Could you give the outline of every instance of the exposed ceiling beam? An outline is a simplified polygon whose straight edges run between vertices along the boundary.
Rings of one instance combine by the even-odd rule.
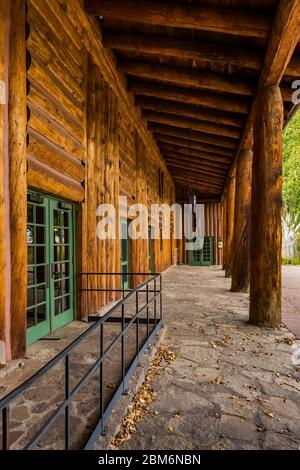
[[[181,103],[199,105],[205,108],[226,111],[239,114],[248,114],[250,104],[248,99],[243,98],[231,97],[216,93],[213,93],[196,90],[190,90],[182,88],[173,87],[151,83],[135,81],[131,81],[128,85],[128,91],[132,92],[138,95],[146,96],[177,101]]]
[[[174,153],[170,153],[167,151],[162,149],[162,154],[166,161],[183,163],[183,165],[196,166],[199,168],[204,169],[215,174],[226,177],[229,168],[229,164],[222,164],[209,160],[204,159],[200,157],[196,160],[193,159],[193,157],[179,153],[178,154]]]
[[[176,154],[180,154],[185,155],[190,157],[194,157],[198,159],[202,159],[208,161],[213,162],[216,164],[221,164],[230,165],[232,159],[221,156],[217,154],[213,154],[205,153],[205,151],[200,151],[197,149],[182,147],[179,145],[174,145],[167,143],[162,140],[158,139],[158,144],[161,150],[164,151]]]
[[[280,0],[279,6],[277,12],[267,50],[260,78],[256,97],[258,96],[260,89],[266,86],[278,86],[280,83],[290,61],[299,40],[300,34],[300,0]],[[251,147],[253,138],[253,126],[256,104],[256,98],[252,101],[252,105],[240,144],[239,149],[247,148]]]
[[[241,48],[217,44],[208,44],[198,41],[192,41],[174,38],[147,36],[149,35],[121,33],[105,32],[105,44],[116,51],[133,52],[137,54],[143,54],[161,57],[172,57],[185,60],[191,60],[196,62],[207,62],[224,66],[234,66],[240,68],[247,68],[251,70],[259,71],[262,67],[264,58],[263,53],[246,48]],[[300,57],[293,57],[286,69],[286,75],[298,78],[300,75]]]
[[[192,169],[186,168],[187,173],[192,172],[192,173],[197,181],[199,178],[199,181],[214,185],[217,187],[223,186],[225,179],[225,178],[219,179],[221,178],[216,177],[213,175],[209,175],[204,172],[199,170]],[[180,172],[180,174],[184,176],[186,174],[182,167],[182,166],[174,164],[169,164],[167,165],[171,173],[176,174],[176,172]]]
[[[211,6],[169,3],[153,1],[129,0],[125,2],[122,0],[85,0],[85,7],[87,12],[93,15],[116,19],[142,23],[151,25],[200,30],[267,40],[269,34],[271,29],[271,18],[240,10],[217,8]]]
[[[200,142],[226,148],[224,149],[237,150],[237,142],[234,140],[226,137],[216,136],[211,136],[211,135],[196,131],[184,129],[178,127],[163,125],[164,124],[149,123],[148,126],[149,130],[157,133],[169,135],[189,140],[192,140]]]
[[[187,118],[188,117],[175,116],[163,113],[159,113],[152,111],[147,110],[143,112],[143,118],[149,121],[167,125],[187,129],[203,132],[209,134],[237,139],[241,139],[241,130],[231,127],[211,123]]]
[[[166,159],[167,164],[170,168],[174,167],[178,168],[185,169],[201,173],[209,177],[215,178],[219,180],[219,181],[223,181],[226,177],[226,173],[225,172],[221,173],[216,172],[212,170],[207,169],[207,167],[204,168],[202,165],[194,163],[187,161],[183,161],[172,158],[165,157],[165,155],[164,154],[165,161]]]
[[[141,107],[143,109],[171,114],[179,116],[184,116],[190,118],[214,123],[215,124],[222,124],[238,128],[242,128],[245,123],[244,117],[238,115],[236,116],[232,114],[219,111],[218,112],[204,109],[195,106],[182,104],[170,101],[153,99],[154,98],[142,97],[136,97],[136,105]]]
[[[208,73],[180,67],[176,66],[162,65],[158,63],[150,63],[123,59],[118,61],[118,67],[129,76],[143,80],[155,80],[161,82],[166,82],[174,84],[175,86],[191,88],[229,94],[245,96],[253,96],[255,89],[255,85],[246,79],[235,78],[232,76],[226,76],[214,73]]]
[[[185,151],[194,151],[198,153],[205,153],[209,155],[212,154],[213,156],[217,155],[227,157],[228,161],[233,161],[234,157],[234,152],[224,149],[220,147],[209,145],[197,141],[180,138],[170,135],[155,133],[154,135],[157,141],[164,145],[172,145],[180,149],[185,149]]]
[[[156,37],[139,34],[134,34],[107,32],[104,39],[106,45],[117,51],[133,52],[137,54],[146,54],[162,57],[171,57],[198,62],[207,62],[227,66],[235,66],[241,68],[248,68],[254,70],[260,70],[263,63],[263,53],[249,49],[217,44],[209,44],[198,41],[191,41],[182,39],[162,37]],[[300,73],[300,65],[299,67],[299,75]]]

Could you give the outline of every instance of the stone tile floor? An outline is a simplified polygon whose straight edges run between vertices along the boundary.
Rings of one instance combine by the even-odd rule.
[[[286,329],[276,331],[260,328],[247,324],[249,295],[229,293],[230,282],[219,268],[184,267],[173,268],[164,278],[164,311],[168,330],[164,344],[176,353],[177,358],[160,377],[154,378],[153,387],[157,394],[157,400],[150,405],[149,410],[130,440],[121,445],[122,449],[299,449],[300,437],[300,342],[294,342],[294,336]],[[298,365],[293,364],[293,357],[299,360]]]
[[[172,268],[164,277],[164,299],[165,321],[168,326],[165,344],[177,354],[177,360],[170,365],[162,376],[155,379],[154,387],[157,392],[157,399],[150,407],[149,412],[139,425],[137,433],[123,445],[124,449],[140,448],[147,449],[299,449],[300,435],[300,342],[294,342],[292,334],[287,330],[275,331],[253,327],[247,324],[248,312],[248,295],[229,293],[230,282],[219,268],[184,267]],[[14,448],[20,448],[45,421],[50,412],[56,408],[62,398],[64,375],[62,366],[58,366],[56,370],[16,402],[11,413],[12,427],[11,440]],[[55,334],[61,340],[45,339],[29,348],[28,357],[0,371],[0,398],[28,377],[62,349],[87,328],[86,323],[74,322]],[[96,374],[88,386],[75,398],[71,411],[71,427],[75,431],[72,447],[77,448],[82,445],[97,419],[99,411],[99,380]],[[97,333],[72,356],[72,381],[79,380],[84,372],[94,361],[98,353],[99,339]],[[298,289],[297,277],[299,272],[284,271],[284,323],[289,314],[297,321]],[[119,379],[120,370],[116,366],[119,356],[117,350],[107,361],[105,374],[108,378],[106,392],[106,402],[115,389]],[[62,430],[63,424],[62,420],[38,447],[43,448],[63,448]],[[135,346],[135,334],[128,337],[128,365]],[[107,330],[107,342],[114,337],[117,326],[110,325]],[[295,307],[292,313],[285,307],[291,304]],[[299,364],[295,366],[292,361],[293,357]]]
[[[283,294],[282,298],[283,314],[283,321],[288,327],[295,335],[300,340],[300,266],[283,266]]]

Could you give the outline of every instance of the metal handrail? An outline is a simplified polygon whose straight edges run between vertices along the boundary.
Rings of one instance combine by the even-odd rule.
[[[155,335],[162,324],[162,278],[160,274],[138,273],[127,273],[128,276],[147,275],[152,277],[136,287],[125,291],[129,293],[110,308],[108,312],[101,317],[83,333],[53,358],[30,378],[10,392],[0,401],[0,412],[2,412],[2,450],[9,450],[10,446],[9,439],[10,426],[9,413],[11,404],[21,395],[34,385],[61,361],[65,359],[65,397],[58,407],[24,447],[24,450],[31,449],[41,440],[49,429],[63,412],[65,413],[65,449],[69,450],[70,446],[69,406],[74,396],[98,369],[100,369],[100,419],[84,448],[89,450],[103,431],[106,422],[112,412],[112,408],[122,393],[139,360],[139,356],[146,348],[151,338]],[[100,328],[100,354],[98,358],[71,391],[70,387],[70,355],[76,347],[94,332],[98,328]],[[106,409],[104,411],[103,394],[104,386],[103,363],[108,355],[120,340],[122,344],[121,356],[122,364],[122,381]],[[128,329],[136,322],[137,326],[136,331],[136,354],[129,370],[125,374],[125,336]],[[118,321],[122,324],[122,329],[104,351],[103,347],[104,343],[103,328],[105,322]],[[147,338],[143,346],[139,348],[139,327],[140,315],[147,308]],[[136,311],[129,321],[125,317],[125,307],[128,300],[136,296]],[[82,273],[82,276],[99,276],[108,275],[121,276],[125,273]],[[146,293],[146,302],[141,308],[139,304],[139,294],[142,292]],[[152,302],[154,306],[154,322],[150,322],[149,313],[149,306]],[[114,318],[112,314],[121,308],[121,318]],[[87,292],[98,291],[98,289],[84,289],[80,291]],[[150,324],[155,324],[154,330],[150,334],[149,330]],[[157,302],[158,298],[160,305],[159,315],[157,317]],[[154,290],[150,290],[148,285],[154,281]],[[114,291],[123,291],[126,289],[117,289]],[[149,293],[155,294],[149,299]],[[159,289],[156,283],[159,279]]]

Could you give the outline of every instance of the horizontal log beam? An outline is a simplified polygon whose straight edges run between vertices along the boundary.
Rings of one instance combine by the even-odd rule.
[[[215,8],[211,6],[168,3],[163,3],[155,1],[128,0],[125,2],[122,0],[86,0],[85,5],[86,11],[90,14],[107,18],[122,20],[126,19],[135,22],[152,25],[178,28],[193,29],[246,37],[256,38],[267,40],[271,27],[271,19],[248,12],[236,9]]]
[[[195,176],[199,175],[200,178],[201,176],[203,181],[206,180],[209,182],[217,182],[221,184],[224,184],[224,178],[221,177],[217,175],[208,173],[204,170],[199,169],[195,166],[189,167],[179,163],[175,163],[168,161],[167,160],[167,165],[171,172],[175,169],[178,170],[182,171],[183,175],[185,170],[186,171],[190,172],[191,170],[195,175]]]
[[[177,153],[181,153],[185,155],[190,155],[199,158],[205,159],[209,161],[212,161],[217,163],[230,165],[232,159],[216,154],[212,154],[206,153],[197,149],[181,147],[179,145],[166,143],[162,140],[158,140],[159,148],[164,151]]]
[[[216,125],[212,123],[176,116],[171,115],[163,113],[159,113],[151,111],[143,111],[143,118],[148,121],[167,125],[187,129],[203,132],[209,134],[220,136],[229,137],[235,139],[241,139],[241,131],[231,127],[222,125]]]
[[[210,192],[216,194],[220,194],[220,188],[212,185],[207,184],[206,182],[202,182],[198,179],[190,178],[192,177],[182,176],[180,172],[179,174],[174,174],[172,175],[175,181],[179,181],[186,186],[192,186],[193,188],[197,188],[202,190],[206,192]]]
[[[148,125],[149,130],[156,133],[164,134],[182,138],[184,139],[197,141],[199,142],[217,146],[234,151],[237,147],[237,142],[231,139],[223,137],[215,136],[211,136],[202,132],[194,131],[185,129],[181,129],[173,126],[169,126],[150,122]]]
[[[157,100],[152,98],[136,96],[135,104],[143,109],[186,117],[202,121],[211,122],[215,124],[228,125],[237,128],[242,128],[245,123],[245,119],[241,116],[228,113],[212,111],[195,106],[189,105],[163,100]]]
[[[248,114],[249,107],[249,103],[247,99],[243,98],[230,97],[215,93],[211,93],[197,90],[190,90],[182,88],[137,81],[131,81],[128,85],[128,91],[129,91],[137,95],[146,96],[174,101],[182,103],[198,105],[210,109],[226,111],[239,114]]]
[[[216,146],[206,145],[202,143],[197,141],[180,138],[170,135],[155,133],[154,135],[157,141],[160,142],[160,146],[162,145],[169,144],[188,152],[194,150],[199,154],[200,152],[204,153],[208,155],[219,156],[227,157],[228,161],[232,162],[234,157],[234,153],[228,150]]]
[[[104,35],[105,44],[113,49],[117,51],[132,52],[139,54],[152,55],[162,57],[171,57],[198,62],[207,62],[224,66],[235,66],[241,68],[247,68],[253,70],[260,70],[263,63],[263,53],[249,49],[217,44],[208,44],[198,41],[192,41],[174,38],[160,37],[155,37],[146,35],[108,32]],[[300,73],[300,65],[299,67],[299,75]]]
[[[225,165],[224,167],[220,165],[211,164],[211,162],[204,159],[198,158],[177,153],[168,152],[163,150],[162,154],[167,163],[179,164],[187,168],[196,168],[204,170],[209,174],[218,175],[223,178],[227,175],[228,168]]]
[[[230,76],[224,76],[212,73],[200,72],[193,70],[176,66],[162,65],[155,63],[149,63],[123,59],[118,61],[118,67],[129,76],[143,80],[147,79],[170,83],[179,86],[203,90],[214,91],[236,95],[247,96],[253,96],[255,89],[254,84],[244,79],[235,78]]]

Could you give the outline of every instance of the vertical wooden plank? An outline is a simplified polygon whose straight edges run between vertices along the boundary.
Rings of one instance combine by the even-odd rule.
[[[227,184],[226,195],[226,242],[225,240],[226,246],[226,250],[225,273],[225,277],[231,277],[232,267],[233,244],[234,224],[234,219],[235,197],[235,176],[230,176]]]
[[[222,269],[225,270],[227,259],[227,254],[226,235],[226,199],[227,201],[226,193],[226,189],[223,196],[222,207],[222,232],[223,248],[222,265]]]
[[[17,358],[23,356],[26,350],[26,318],[27,296],[27,241],[26,236],[27,214],[26,141],[27,112],[26,103],[26,54],[25,31],[25,0],[13,0],[11,4],[10,54],[9,81],[9,159],[10,211],[11,245],[11,331],[12,357]]]
[[[282,198],[282,140],[283,118],[283,105],[280,88],[275,86],[265,88],[259,95],[255,112],[252,193],[250,254],[251,258],[250,273],[250,322],[257,325],[277,328],[281,327],[281,301],[282,237],[281,220]]]
[[[250,284],[250,226],[251,204],[252,165],[253,154],[251,150],[241,150],[238,155],[236,167],[236,187],[235,210],[234,235],[233,265],[232,270],[232,283],[231,292],[248,292]]]
[[[0,5],[0,364],[5,362],[9,355],[9,326],[7,312],[7,295],[8,291],[7,280],[7,221],[6,217],[7,209],[5,199],[5,188],[6,168],[8,157],[8,140],[7,136],[8,128],[8,107],[7,109],[8,98],[7,94],[8,88],[9,33],[10,15],[10,0],[3,0]]]

